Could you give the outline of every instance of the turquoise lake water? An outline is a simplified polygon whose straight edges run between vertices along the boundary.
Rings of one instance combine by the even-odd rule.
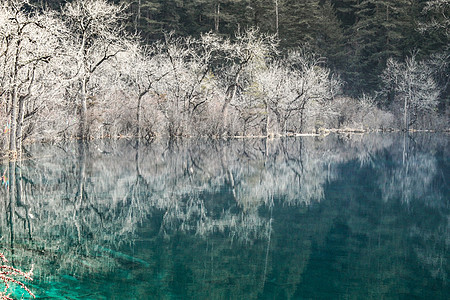
[[[9,186],[3,184],[0,191],[0,248],[14,266],[24,270],[34,269],[34,281],[26,283],[39,299],[448,299],[450,294],[450,162],[449,135],[429,134],[372,134],[274,139],[249,139],[226,141],[197,140],[157,141],[139,144],[135,141],[96,141],[85,144],[34,145],[27,148],[25,161],[0,165],[0,172],[9,180]],[[20,289],[16,289],[16,296],[22,296]]]

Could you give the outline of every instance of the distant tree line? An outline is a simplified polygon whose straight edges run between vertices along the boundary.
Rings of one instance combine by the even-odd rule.
[[[345,92],[353,96],[372,91],[381,85],[380,76],[388,58],[403,59],[414,51],[419,51],[419,56],[424,57],[448,51],[449,39],[449,5],[447,0],[421,0],[417,1],[405,0],[394,1],[386,0],[198,0],[123,0],[110,2],[127,4],[127,31],[137,33],[147,42],[162,40],[165,32],[175,31],[177,35],[198,37],[203,33],[211,31],[227,37],[234,37],[235,33],[251,27],[260,28],[261,32],[277,35],[280,40],[280,48],[284,50],[300,47],[307,47],[325,57],[330,67],[341,74],[345,83]],[[68,1],[34,0],[44,7],[60,8],[62,4]]]
[[[140,1],[115,3],[105,0],[43,1],[9,0],[0,5],[0,120],[3,130],[0,145],[13,156],[20,152],[24,140],[84,139],[123,135],[130,135],[149,139],[155,136],[271,136],[320,131],[326,128],[351,128],[359,130],[379,130],[419,128],[448,128],[449,40],[448,1],[311,1]]]
[[[419,51],[420,57],[427,57],[433,54],[441,54],[448,50],[449,40],[448,27],[449,6],[448,1],[374,0],[218,0],[211,1],[199,0],[185,1],[175,0],[143,0],[139,1],[124,1],[130,4],[129,10],[132,16],[128,28],[137,32],[147,41],[161,40],[163,31],[174,31],[181,36],[198,36],[202,33],[212,31],[232,38],[235,33],[250,27],[258,27],[264,33],[277,34],[283,51],[299,47],[306,47],[327,58],[327,64],[334,70],[341,74],[344,81],[345,93],[356,96],[363,92],[368,93],[380,87],[381,83],[379,76],[384,69],[387,59],[391,57],[402,60],[413,51]],[[424,31],[425,25],[434,23],[433,30]]]

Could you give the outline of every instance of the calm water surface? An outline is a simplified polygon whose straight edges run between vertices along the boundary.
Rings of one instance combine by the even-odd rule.
[[[25,162],[0,165],[0,172],[9,178],[9,186],[2,185],[0,192],[0,248],[15,266],[26,270],[34,266],[35,280],[29,286],[39,299],[448,299],[450,292],[450,180],[449,135],[381,135],[312,137],[264,140],[209,141],[205,140],[161,141],[139,145],[134,141],[99,141],[84,145],[30,146]]]

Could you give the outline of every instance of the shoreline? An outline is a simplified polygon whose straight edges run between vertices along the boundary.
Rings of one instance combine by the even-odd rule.
[[[276,134],[262,135],[255,135],[215,136],[168,136],[160,135],[154,136],[148,139],[141,138],[141,141],[149,143],[156,140],[167,139],[201,139],[218,141],[216,140],[226,140],[265,139],[293,138],[300,137],[325,137],[331,134],[346,135],[360,135],[377,133],[378,134],[401,133],[406,133],[406,131],[397,129],[381,130],[368,130],[353,128],[346,128],[338,129],[334,128],[330,129],[320,128],[317,132]],[[133,135],[120,135],[118,136],[105,136],[97,138],[91,137],[84,142],[90,142],[104,140],[135,140],[138,138]],[[78,138],[70,138],[68,139],[31,141],[33,140],[26,141],[23,145],[40,144],[55,144],[69,142],[82,141]],[[410,129],[407,133],[409,134],[422,133],[450,135],[450,129],[441,130],[423,129]],[[4,163],[12,161],[22,161],[30,158],[20,157],[11,158],[9,149],[4,151],[0,152],[0,163]]]

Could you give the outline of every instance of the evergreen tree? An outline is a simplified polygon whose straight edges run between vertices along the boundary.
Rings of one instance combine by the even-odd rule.
[[[320,14],[320,24],[321,26],[316,39],[318,51],[322,55],[328,59],[329,65],[336,69],[342,70],[346,67],[347,59],[347,54],[345,46],[345,36],[342,22],[340,21],[332,4],[328,1],[321,7]]]
[[[321,18],[321,11],[319,3],[319,0],[307,0],[303,1],[289,0],[285,0],[280,9],[280,38],[282,47],[295,47],[309,45],[313,45],[316,43],[316,39],[319,29],[321,26],[320,22]]]
[[[345,29],[347,29],[355,24],[357,19],[356,12],[356,6],[359,5],[360,0],[330,0],[331,3],[335,9],[337,18],[339,19]]]
[[[160,5],[159,1],[153,0],[142,0],[130,5],[130,9],[132,12],[132,20],[134,23],[134,31],[138,32],[145,40],[149,39],[151,35],[156,35],[156,32],[159,27],[161,23],[157,19],[158,12],[160,9]]]
[[[361,0],[360,3],[355,5],[355,10],[356,22],[347,33],[349,40],[349,48],[351,52],[348,71],[345,78],[350,87],[352,93],[357,92],[369,91],[375,88],[379,85],[379,77],[385,65],[386,61],[389,57],[399,58],[411,51],[414,47],[408,42],[408,38],[415,29],[413,16],[411,16],[412,6],[412,1],[406,0],[401,0],[393,2],[386,0]]]
[[[271,33],[275,33],[275,14],[274,9],[273,0],[245,0],[241,2],[245,6],[244,13],[245,21],[244,25],[247,27],[258,27],[263,32]]]

